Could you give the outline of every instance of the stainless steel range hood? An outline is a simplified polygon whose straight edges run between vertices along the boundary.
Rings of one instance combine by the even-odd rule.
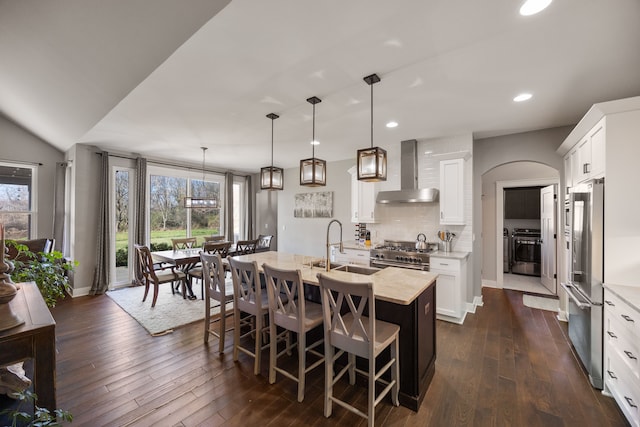
[[[401,142],[401,189],[396,191],[379,191],[375,202],[384,204],[397,203],[429,203],[438,201],[438,189],[434,188],[417,188],[417,140],[407,140]]]

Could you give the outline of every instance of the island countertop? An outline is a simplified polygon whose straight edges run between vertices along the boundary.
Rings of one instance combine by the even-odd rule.
[[[372,282],[376,299],[402,305],[409,305],[426,289],[434,284],[438,275],[430,272],[391,267],[383,269],[373,274],[369,275],[333,270],[326,272],[323,268],[310,266],[313,263],[321,260],[317,257],[307,256],[271,251],[253,254],[237,256],[233,257],[242,261],[256,261],[259,271],[262,272],[262,264],[266,263],[271,266],[282,269],[300,269],[302,276],[303,282],[314,285],[318,285],[317,273],[323,273],[330,277],[343,281],[360,282]]]

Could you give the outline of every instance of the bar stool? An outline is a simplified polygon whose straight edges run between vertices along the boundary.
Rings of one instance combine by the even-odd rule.
[[[325,390],[324,417],[331,417],[333,402],[368,420],[368,426],[374,426],[375,405],[390,391],[393,404],[398,407],[399,381],[399,326],[394,324],[375,319],[375,302],[372,283],[359,283],[340,281],[319,273],[318,277],[321,291],[325,337]],[[355,372],[368,376],[368,411],[365,413],[333,395],[333,386],[348,370],[350,384],[355,384]],[[386,347],[390,347],[391,359],[376,373],[375,359]],[[348,364],[334,376],[334,363],[344,352],[348,353]],[[356,367],[356,356],[368,359],[368,372],[362,371]],[[376,381],[384,383],[385,387],[377,397],[375,390]],[[387,382],[379,378],[391,368],[391,381]],[[362,314],[368,304],[368,317]]]
[[[270,384],[276,383],[276,371],[298,383],[298,402],[302,402],[304,398],[306,373],[321,365],[324,360],[324,355],[314,349],[323,342],[322,338],[307,347],[306,340],[306,333],[323,324],[322,305],[305,300],[304,289],[300,270],[283,270],[263,264],[263,269],[266,279],[269,307],[270,347],[269,380]],[[277,359],[284,353],[291,353],[289,344],[281,352],[277,351],[277,326],[289,331],[297,333],[298,359],[298,372],[296,376],[277,366]],[[307,368],[306,364],[306,357],[307,351],[319,358]]]
[[[219,253],[210,254],[204,252],[200,252],[200,259],[201,257],[205,301],[204,342],[208,343],[210,334],[219,338],[219,353],[224,353],[225,334],[233,329],[233,327],[226,329],[226,318],[234,313],[232,310],[227,311],[227,303],[232,302],[234,297],[233,283],[231,279],[226,279],[221,256]],[[211,300],[219,302],[220,312],[218,318],[212,320],[211,311]],[[211,326],[215,323],[219,323],[217,331]]]

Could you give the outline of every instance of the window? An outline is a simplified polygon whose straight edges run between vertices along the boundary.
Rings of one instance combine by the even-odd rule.
[[[129,283],[131,282],[132,272],[129,266],[133,265],[133,258],[136,252],[128,249],[133,247],[133,238],[130,225],[134,220],[133,216],[134,210],[132,203],[133,201],[134,190],[133,183],[135,174],[135,170],[121,167],[114,167],[112,173],[112,178],[113,197],[111,198],[112,230],[112,261],[111,280],[114,285]]]
[[[33,166],[0,162],[0,221],[5,225],[5,238],[10,239],[28,239],[37,237],[36,225],[37,221],[36,198],[37,167]]]
[[[189,171],[155,167],[149,167],[149,210],[150,244],[155,248],[165,248],[170,247],[172,238],[195,237],[220,234],[223,226],[222,209],[223,201],[221,190],[224,186],[224,177],[208,173],[204,178]],[[188,209],[184,207],[184,200],[185,196],[216,198],[220,201],[217,208],[194,208]]]

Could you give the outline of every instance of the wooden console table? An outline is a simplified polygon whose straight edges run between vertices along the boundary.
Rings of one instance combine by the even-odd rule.
[[[38,395],[37,406],[49,409],[52,413],[56,408],[55,382],[56,378],[55,345],[55,322],[40,292],[35,283],[21,283],[21,288],[14,299],[9,302],[14,313],[21,317],[25,323],[11,329],[0,332],[0,366],[6,365],[32,358],[34,371],[32,380],[34,391]]]

